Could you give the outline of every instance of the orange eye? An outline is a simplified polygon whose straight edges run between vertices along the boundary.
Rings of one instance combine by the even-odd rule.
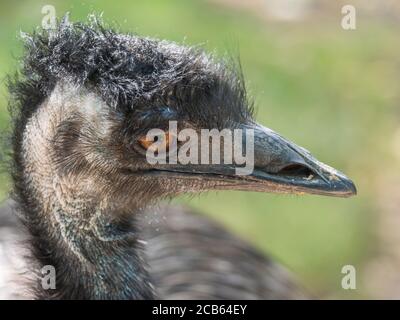
[[[144,149],[149,150],[160,152],[164,151],[168,151],[172,143],[172,137],[171,133],[167,132],[166,133],[158,136],[155,136],[152,141],[152,139],[145,136],[142,137],[138,140],[140,144]]]
[[[138,140],[140,144],[143,148],[147,150],[147,149],[151,147],[151,145],[155,142],[150,139],[149,139],[145,136],[140,138],[138,139],[140,140]]]

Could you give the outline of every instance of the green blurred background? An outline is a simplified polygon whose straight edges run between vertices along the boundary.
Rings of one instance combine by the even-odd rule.
[[[218,220],[289,268],[313,294],[329,298],[355,298],[396,297],[397,291],[387,287],[393,283],[389,270],[396,270],[397,248],[396,214],[400,211],[400,204],[396,203],[399,188],[400,126],[398,71],[400,65],[399,22],[400,10],[394,1],[372,1],[367,5],[362,1],[327,1],[297,0],[296,5],[282,11],[282,6],[293,1],[181,0],[129,1],[0,1],[0,129],[8,128],[7,99],[4,77],[18,68],[16,58],[22,53],[18,35],[20,30],[29,31],[41,25],[41,7],[47,4],[54,5],[58,18],[69,10],[72,21],[85,19],[90,12],[103,12],[104,20],[117,24],[123,30],[187,44],[202,44],[206,49],[221,54],[239,54],[250,92],[255,99],[257,108],[257,120],[310,150],[319,159],[345,172],[357,183],[359,196],[349,199],[326,198],[315,196],[283,196],[236,192],[211,193],[191,199],[180,199]],[[354,4],[357,11],[357,30],[347,31],[341,27],[341,8],[343,4]],[[357,271],[357,290],[345,290],[341,289],[342,265],[353,264]],[[5,198],[9,190],[9,176],[4,172],[1,176],[1,198]],[[394,249],[388,253],[386,249],[387,243]],[[371,7],[371,3],[376,3],[377,8]]]

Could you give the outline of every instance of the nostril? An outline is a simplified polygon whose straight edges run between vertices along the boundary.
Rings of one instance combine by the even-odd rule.
[[[297,164],[291,164],[284,167],[280,170],[278,172],[279,175],[292,176],[299,177],[303,177],[307,178],[315,175],[313,171],[306,166],[305,165]]]

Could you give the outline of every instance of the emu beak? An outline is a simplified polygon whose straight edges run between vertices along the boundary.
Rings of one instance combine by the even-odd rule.
[[[270,191],[282,193],[309,194],[315,194],[340,197],[349,197],[357,194],[355,184],[345,175],[339,171],[319,161],[311,155],[309,151],[284,138],[277,133],[270,129],[259,125],[254,125],[254,171],[245,179],[253,181],[248,186],[248,190],[261,191]]]
[[[241,127],[244,136],[249,128],[254,134],[251,143],[254,147],[253,157],[250,164],[251,170],[248,174],[238,173],[244,167],[233,160],[233,164],[169,164],[156,167],[151,170],[151,174],[156,174],[170,178],[196,180],[195,185],[208,185],[207,189],[253,191],[275,193],[312,194],[341,197],[348,197],[356,194],[356,188],[353,182],[342,173],[335,169],[317,160],[305,149],[284,138],[272,130],[255,123]],[[240,139],[241,150],[247,151],[246,146],[249,145],[248,139]],[[233,149],[238,147],[237,142],[233,141]]]

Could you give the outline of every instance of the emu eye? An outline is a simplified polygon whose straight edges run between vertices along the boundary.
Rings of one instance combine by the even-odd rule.
[[[166,132],[166,133],[155,136],[153,138],[145,136],[142,136],[142,137],[138,139],[139,144],[146,150],[150,150],[154,152],[163,152],[168,151],[172,144],[172,136],[173,136],[170,132]]]

